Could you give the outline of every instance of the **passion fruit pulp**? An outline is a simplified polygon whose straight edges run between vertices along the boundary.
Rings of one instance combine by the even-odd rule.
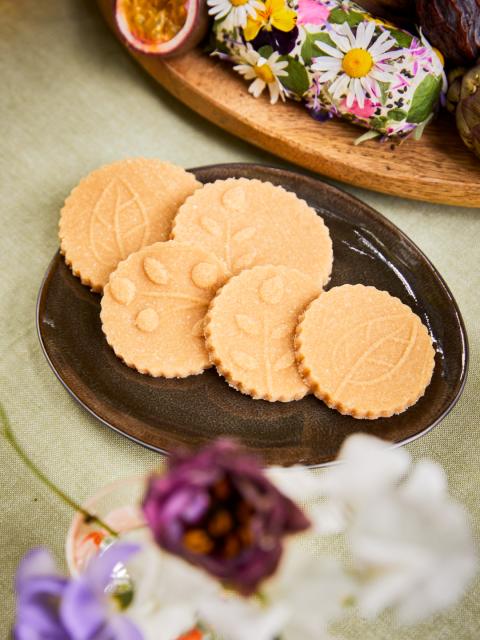
[[[118,29],[131,48],[143,53],[160,56],[169,56],[178,55],[196,46],[205,35],[208,27],[208,15],[205,0],[116,0],[115,9],[115,17]]]

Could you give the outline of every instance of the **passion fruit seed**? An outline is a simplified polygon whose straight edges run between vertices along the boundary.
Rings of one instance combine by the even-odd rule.
[[[373,59],[370,53],[364,49],[358,48],[354,48],[347,52],[342,61],[342,67],[346,74],[353,78],[359,78],[368,75],[373,65]]]
[[[140,40],[144,42],[157,43],[162,43],[171,40],[181,29],[185,23],[187,15],[186,0],[123,0],[123,6],[124,16],[133,35]]]

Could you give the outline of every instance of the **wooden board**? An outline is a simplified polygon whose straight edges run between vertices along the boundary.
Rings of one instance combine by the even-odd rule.
[[[453,205],[480,207],[480,160],[466,149],[458,135],[452,116],[445,112],[427,128],[420,142],[409,140],[393,149],[390,144],[371,141],[355,147],[353,142],[362,133],[362,129],[341,121],[331,121],[322,124],[314,121],[300,104],[289,102],[272,106],[265,95],[255,100],[247,91],[248,85],[226,64],[213,59],[198,49],[179,57],[166,60],[136,53],[129,49],[131,54],[149,74],[174,96],[204,117],[233,134],[292,163],[337,180],[376,191],[408,198]],[[118,37],[114,24],[111,0],[98,0],[102,13]]]

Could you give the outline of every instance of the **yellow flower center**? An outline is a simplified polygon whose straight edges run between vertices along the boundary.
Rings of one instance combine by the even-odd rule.
[[[348,51],[344,57],[342,63],[342,67],[346,74],[354,78],[359,78],[368,75],[373,65],[373,59],[370,53],[364,49],[359,48],[355,48]]]
[[[269,65],[265,63],[265,64],[255,66],[254,69],[256,76],[262,80],[267,84],[272,83],[275,78],[273,73]]]
[[[241,6],[247,4],[248,0],[230,0],[230,2],[234,7]]]

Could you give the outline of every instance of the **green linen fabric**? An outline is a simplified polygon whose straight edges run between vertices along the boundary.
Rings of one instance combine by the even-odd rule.
[[[140,155],[158,157],[186,166],[233,161],[256,161],[280,165],[279,161],[236,139],[198,117],[155,85],[130,58],[105,27],[94,3],[71,0],[4,0],[0,5],[0,204],[0,395],[23,446],[52,479],[80,501],[110,481],[153,470],[163,458],[132,443],[98,423],[75,403],[51,372],[41,352],[35,330],[35,300],[45,270],[57,247],[58,212],[66,195],[80,178],[97,166],[123,157]],[[470,339],[471,359],[469,380],[460,402],[438,428],[408,447],[415,459],[427,456],[445,466],[453,495],[469,507],[478,534],[480,521],[479,491],[480,369],[480,211],[418,203],[350,188],[347,189],[385,214],[419,245],[445,277],[463,312]],[[1,505],[0,638],[8,638],[14,610],[13,577],[19,558],[33,545],[48,545],[64,567],[64,540],[72,513],[26,470],[5,441],[0,441]],[[388,615],[374,623],[351,617],[335,628],[347,640],[474,640],[480,637],[480,585],[477,581],[458,605],[419,627],[398,628]],[[326,540],[319,551],[333,550],[333,541]]]

